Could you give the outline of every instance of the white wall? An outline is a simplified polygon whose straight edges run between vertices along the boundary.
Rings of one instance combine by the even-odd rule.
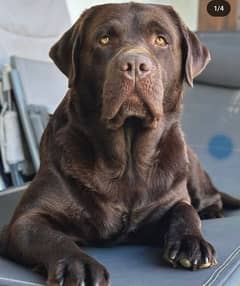
[[[197,28],[198,14],[198,6],[199,0],[138,0],[135,2],[146,3],[152,3],[172,5],[179,13],[182,17],[186,23],[192,30],[196,30]],[[82,11],[89,7],[93,5],[105,3],[110,3],[110,2],[114,3],[129,2],[128,0],[66,0],[68,5],[69,11],[73,22],[78,18]]]
[[[173,0],[171,1],[170,1],[172,6],[175,8],[184,20],[185,22],[190,28],[191,29],[195,31],[197,30],[198,20],[199,2],[199,0]]]

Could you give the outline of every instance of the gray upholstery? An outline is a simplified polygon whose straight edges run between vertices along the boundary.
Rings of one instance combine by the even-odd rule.
[[[197,154],[203,167],[207,170],[210,175],[212,180],[219,190],[232,195],[240,199],[239,177],[240,163],[240,131],[239,127],[240,119],[240,89],[222,88],[218,86],[211,86],[200,84],[195,84],[194,89],[188,88],[185,95],[185,106],[182,119],[186,140],[188,143]],[[225,211],[225,216],[240,216],[240,210]],[[212,144],[214,138],[220,138],[218,144]],[[224,142],[224,138],[229,141],[230,146]]]
[[[119,246],[112,248],[87,248],[86,251],[97,259],[107,267],[111,274],[111,285],[116,286],[121,286],[125,285],[132,286],[160,285],[167,286],[173,285],[196,286],[204,285],[205,286],[217,286],[221,285],[234,286],[239,285],[240,279],[240,234],[235,230],[239,229],[240,217],[232,217],[228,218],[208,221],[203,222],[203,228],[205,235],[215,246],[218,253],[218,258],[219,264],[213,268],[209,269],[192,272],[187,270],[179,269],[173,269],[167,265],[161,258],[162,253],[160,249],[156,247],[140,246]],[[4,259],[0,258],[0,286],[11,286],[44,285],[43,278],[38,275],[34,275],[31,271],[24,268]]]
[[[26,186],[28,186],[28,184],[27,184],[20,187],[14,188],[9,188],[5,191],[4,192],[0,192],[0,228],[9,221],[13,213],[16,206],[22,195],[25,190]]]
[[[240,191],[239,184],[240,180],[239,176],[240,164],[240,131],[239,127],[240,121],[240,90],[235,90],[198,84],[191,89],[187,89],[185,96],[185,104],[183,116],[183,124],[186,140],[193,149],[198,155],[203,166],[210,174],[214,182],[220,190],[236,196],[240,198]],[[212,155],[210,148],[211,141],[214,137],[219,135],[227,138],[232,142],[232,146],[226,146],[226,148],[230,148],[231,153],[224,153],[224,150],[219,150],[219,156],[214,155],[214,149]],[[221,147],[221,141],[219,147],[225,148],[224,141]],[[226,155],[225,157],[221,157],[221,151]],[[219,146],[212,146],[216,148]]]
[[[210,51],[212,60],[204,71],[195,81],[200,82],[206,84],[222,86],[232,88],[240,88],[240,74],[239,70],[240,62],[240,31],[236,32],[232,32],[220,33],[219,32],[197,33],[202,42],[206,44]]]

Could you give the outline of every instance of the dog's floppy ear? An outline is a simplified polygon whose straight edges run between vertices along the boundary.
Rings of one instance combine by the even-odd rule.
[[[183,61],[184,69],[183,69],[186,81],[192,88],[193,84],[193,79],[202,72],[210,60],[211,59],[209,51],[205,45],[201,43],[197,36],[192,32],[190,31],[176,11],[170,6],[166,6],[169,13],[172,17],[179,28],[183,38],[183,43],[182,47],[183,51]]]
[[[72,27],[66,32],[62,36],[58,41],[58,42],[54,44],[50,50],[49,55],[58,68],[68,77],[69,81],[69,87],[73,86],[78,76],[79,68],[79,58],[81,46],[83,29],[84,23],[89,14],[91,9],[89,9],[84,12]]]
[[[183,28],[183,35],[185,43],[185,47],[186,51],[184,54],[185,73],[185,77],[188,84],[192,87],[193,85],[193,79],[202,72],[210,60],[211,59],[209,51],[207,47],[200,42],[196,35],[192,32],[184,25]]]

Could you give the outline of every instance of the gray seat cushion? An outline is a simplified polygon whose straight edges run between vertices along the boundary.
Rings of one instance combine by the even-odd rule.
[[[16,187],[10,188],[9,187],[6,191],[0,192],[0,228],[9,221],[12,215],[17,204],[26,188],[27,185],[28,187],[28,184],[23,185],[23,186],[15,188]]]
[[[197,154],[202,165],[209,173],[216,186],[222,191],[240,198],[239,182],[240,158],[240,131],[239,127],[240,117],[240,90],[235,90],[198,84],[192,89],[187,89],[185,99],[184,113],[182,119],[186,140]]]
[[[237,216],[223,219],[204,221],[203,226],[204,233],[206,237],[215,247],[217,251],[219,264],[212,268],[193,272],[181,269],[173,269],[164,263],[161,257],[161,250],[155,247],[141,246],[121,246],[110,248],[87,248],[86,251],[97,259],[107,267],[111,274],[111,284],[114,286],[121,286],[125,285],[132,286],[140,286],[157,285],[168,286],[172,285],[195,286],[215,286],[220,285],[235,286],[240,284],[240,236],[238,231],[240,220]],[[28,269],[2,258],[0,258],[0,286],[11,286],[44,285],[44,280],[41,276],[34,274]]]
[[[198,33],[199,38],[206,44],[210,51],[212,60],[204,71],[196,80],[196,81],[201,83],[232,88],[240,88],[240,48],[239,50],[240,42],[240,31],[236,32],[205,32]]]

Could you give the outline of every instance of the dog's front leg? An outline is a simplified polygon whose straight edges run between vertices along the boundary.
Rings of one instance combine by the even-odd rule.
[[[52,227],[48,220],[38,214],[30,215],[29,214],[18,218],[2,236],[5,246],[5,255],[19,262],[32,266],[41,267],[45,268],[45,269],[48,274],[47,286],[57,286],[61,285],[68,286],[76,285],[83,286],[105,286],[109,285],[109,276],[105,267],[79,249],[75,242],[67,235],[60,231]]]
[[[215,251],[211,244],[208,243],[203,237],[201,233],[201,222],[199,217],[195,209],[190,205],[184,202],[179,202],[171,208],[167,215],[168,228],[167,232],[165,236],[164,247],[164,258],[174,266],[180,265],[186,268],[192,269],[207,268],[212,266],[216,264]]]

